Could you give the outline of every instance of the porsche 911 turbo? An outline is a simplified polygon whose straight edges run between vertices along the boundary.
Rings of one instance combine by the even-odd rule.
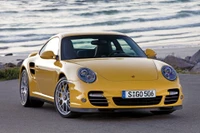
[[[116,112],[122,112],[133,111],[138,109],[142,109],[150,111],[154,114],[169,114],[182,108],[182,103],[183,97],[182,88],[177,74],[173,67],[161,61],[155,59],[156,53],[150,49],[142,50],[133,39],[124,34],[116,32],[88,32],[86,33],[61,33],[54,36],[49,39],[38,52],[31,53],[24,61],[21,67],[19,76],[20,82],[19,93],[20,91],[20,102],[25,107],[42,107],[45,102],[53,103],[58,113],[63,117],[69,118],[72,117],[76,117],[84,113],[94,113],[107,111]]]

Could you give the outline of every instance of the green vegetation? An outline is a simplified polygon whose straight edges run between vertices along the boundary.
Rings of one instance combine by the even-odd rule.
[[[177,73],[186,74],[190,74],[192,73],[187,70],[183,70],[179,68],[175,68],[175,69]]]
[[[14,67],[10,68],[0,69],[0,80],[6,80],[17,79],[19,77],[19,73],[20,69],[19,67]]]
[[[191,72],[188,70],[183,70],[179,68],[175,68],[176,72],[182,74],[200,74],[200,73],[196,72]]]
[[[185,70],[179,68],[175,68],[176,72],[182,74],[200,74],[200,73],[195,72],[197,73],[194,72],[191,72],[188,70],[187,69]]]

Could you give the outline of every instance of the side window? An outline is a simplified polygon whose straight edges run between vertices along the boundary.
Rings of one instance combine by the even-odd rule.
[[[128,54],[132,56],[136,55],[135,51],[131,48],[129,44],[123,39],[117,39],[117,40],[121,46],[122,50],[127,54]]]
[[[116,47],[112,41],[111,43],[111,47],[113,51],[116,51]]]
[[[53,51],[55,55],[58,55],[59,45],[59,38],[55,37],[57,38],[54,38],[47,42],[44,47],[42,47],[41,51],[40,49],[40,54],[41,54],[46,51]]]

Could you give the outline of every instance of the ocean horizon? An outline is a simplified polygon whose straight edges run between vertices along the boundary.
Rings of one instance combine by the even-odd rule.
[[[38,51],[47,40],[51,36],[61,32],[98,31],[115,31],[124,33],[128,35],[144,49],[149,48],[157,49],[162,48],[175,48],[200,47],[200,1],[196,0],[139,0],[141,1],[133,0],[68,0],[70,1],[60,0],[55,1],[51,0],[37,0],[33,1],[15,0],[1,0],[0,11],[0,55],[11,53],[27,53],[31,51]]]

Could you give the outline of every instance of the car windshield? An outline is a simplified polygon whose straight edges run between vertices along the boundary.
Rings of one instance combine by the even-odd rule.
[[[120,35],[86,35],[84,36],[78,36],[66,37],[62,39],[61,46],[61,58],[62,60],[71,59],[90,58],[99,58],[118,57],[146,57],[146,56],[140,47],[130,38],[126,36]]]

